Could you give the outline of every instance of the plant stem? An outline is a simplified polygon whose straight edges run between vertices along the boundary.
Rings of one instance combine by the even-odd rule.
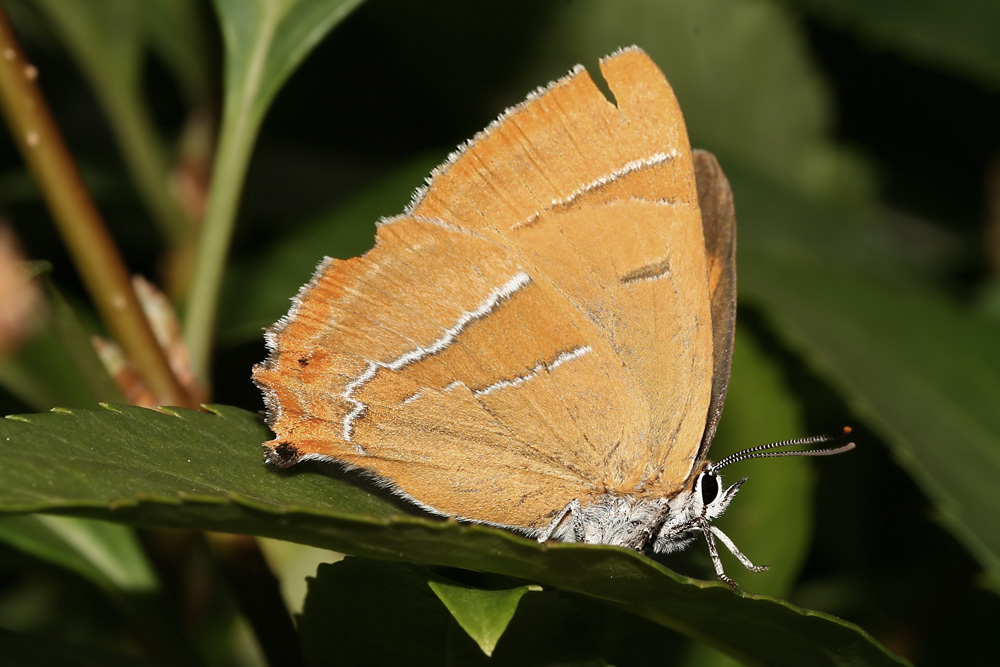
[[[214,0],[225,43],[225,96],[221,135],[213,169],[210,197],[203,224],[185,321],[185,339],[196,378],[205,387],[223,272],[234,225],[238,200],[254,142],[267,109],[284,81],[325,34],[359,4],[361,0],[278,1]]]
[[[14,139],[43,193],[55,223],[99,312],[112,333],[122,346],[160,403],[173,405],[190,406],[191,400],[174,375],[133,291],[129,273],[86,188],[53,119],[41,91],[35,84],[36,70],[26,62],[4,12],[0,7],[0,103]]]
[[[113,38],[91,29],[106,15],[94,5],[65,3],[60,0],[38,0],[40,6],[89,82],[109,119],[111,129],[128,167],[128,172],[151,215],[153,222],[157,223],[165,240],[175,247],[189,241],[193,226],[168,190],[169,163],[162,142],[155,129],[141,93],[140,79],[142,10],[140,4],[119,9],[123,26]],[[109,62],[113,55],[118,62]],[[132,48],[121,48],[128,43]]]
[[[232,115],[226,113],[212,174],[210,196],[199,240],[186,313],[184,332],[192,369],[203,387],[209,387],[208,372],[221,284],[235,223],[240,193],[253,145],[259,121],[244,116],[233,119]]]
[[[185,339],[193,372],[202,387],[209,387],[208,370],[215,327],[216,314],[225,265],[234,228],[239,198],[255,140],[267,105],[260,99],[264,64],[273,38],[274,22],[268,20],[260,34],[255,35],[253,52],[244,70],[232,67],[232,61],[226,64],[226,93],[220,138],[213,167],[210,195],[199,240],[185,321]],[[227,60],[233,60],[232,48],[227,44]],[[278,5],[266,5],[274,12]]]

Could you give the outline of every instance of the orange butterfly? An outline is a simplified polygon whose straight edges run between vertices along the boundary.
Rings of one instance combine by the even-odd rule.
[[[254,370],[276,438],[266,444],[268,461],[284,468],[304,460],[325,460],[369,472],[378,483],[430,512],[512,529],[538,538],[616,545],[665,553],[681,549],[699,532],[707,539],[717,575],[728,583],[714,543],[717,537],[750,569],[759,571],[711,521],[726,509],[743,480],[724,490],[717,470],[735,461],[764,456],[834,454],[854,446],[803,452],[764,452],[774,447],[828,441],[827,436],[758,447],[711,464],[705,459],[722,410],[730,371],[735,317],[735,219],[729,185],[713,155],[691,150],[679,106],[665,77],[643,51],[630,47],[603,60],[600,67],[616,99],[610,103],[581,67],[507,112],[437,168],[402,216],[380,221],[374,249],[349,261],[325,259],[284,318],[266,333],[271,356]]]

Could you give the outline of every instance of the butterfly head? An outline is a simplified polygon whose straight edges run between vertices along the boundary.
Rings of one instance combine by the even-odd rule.
[[[669,514],[657,533],[653,548],[654,553],[671,553],[685,548],[699,532],[705,536],[717,575],[725,582],[735,587],[735,583],[724,574],[715,541],[716,537],[751,571],[760,571],[768,568],[755,566],[720,529],[712,525],[713,521],[724,513],[747,478],[743,477],[727,488],[723,483],[719,470],[728,465],[749,459],[791,456],[823,456],[837,454],[853,449],[855,444],[851,442],[838,447],[801,451],[770,451],[781,447],[829,442],[850,433],[850,428],[845,428],[842,432],[763,445],[732,454],[713,464],[707,464],[694,477],[691,485],[669,501]]]
[[[695,515],[710,521],[720,516],[727,508],[742,484],[746,481],[747,477],[742,478],[727,488],[724,487],[722,478],[712,466],[707,466],[696,478],[689,502]]]
[[[727,488],[724,486],[722,478],[711,465],[705,467],[695,477],[692,485],[669,501],[670,512],[657,533],[653,546],[654,553],[671,553],[685,548],[692,540],[698,532],[703,532],[710,523],[723,514],[747,478],[742,478]]]

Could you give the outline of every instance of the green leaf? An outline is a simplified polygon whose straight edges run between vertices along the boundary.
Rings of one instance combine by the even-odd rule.
[[[320,564],[333,562],[343,558],[343,554],[337,553],[303,544],[265,538],[258,538],[257,543],[270,569],[278,579],[283,599],[288,610],[294,614],[299,613],[302,609],[307,590],[307,578],[313,575]]]
[[[87,332],[68,302],[51,280],[46,280],[45,285],[51,311],[49,324],[61,347],[73,362],[71,367],[82,378],[88,389],[91,400],[88,405],[100,401],[118,401],[123,400],[121,389],[117,386],[98,356],[91,339],[91,335]]]
[[[405,516],[405,508],[355,478],[339,478],[330,467],[307,466],[283,474],[264,465],[260,443],[270,435],[257,415],[231,407],[214,407],[212,414],[177,409],[169,413],[119,406],[102,410],[78,410],[14,417],[0,421],[0,445],[7,454],[0,459],[0,511],[58,511],[128,523],[235,532],[281,538],[372,558],[430,563],[503,574],[599,599],[701,640],[744,660],[783,665],[791,654],[811,664],[893,664],[899,660],[858,627],[835,618],[763,596],[734,593],[722,584],[688,579],[639,554],[619,548],[568,544],[541,545],[499,529]],[[726,628],[719,628],[719,617],[727,618]]]
[[[933,0],[797,0],[800,6],[814,9],[817,14],[831,19],[883,46],[887,46],[922,58],[933,65],[943,64],[961,73],[974,76],[995,88],[1000,81],[1000,43],[997,28],[1000,23],[1000,4],[987,0],[953,0],[946,2]]]
[[[220,18],[226,49],[226,86],[227,106],[258,118],[263,114],[286,79],[328,32],[360,4],[363,0],[215,0],[215,6]]]
[[[214,0],[225,43],[225,86],[223,119],[212,177],[212,187],[204,221],[191,283],[195,287],[190,296],[184,333],[195,375],[207,383],[209,359],[215,327],[224,269],[235,223],[239,197],[255,141],[265,113],[284,81],[326,34],[360,4],[362,0]]]
[[[188,506],[203,518],[214,515],[220,520],[236,506],[265,508],[282,514],[285,508],[314,504],[354,509],[362,514],[384,518],[397,512],[391,504],[362,489],[346,484],[332,484],[322,475],[281,475],[264,465],[261,444],[269,435],[259,415],[234,408],[220,407],[213,413],[179,410],[168,413],[127,406],[111,406],[101,410],[64,410],[26,416],[13,416],[0,421],[1,445],[19,460],[0,463],[0,478],[5,482],[0,490],[0,506],[7,511],[30,511],[65,508],[93,508],[97,516],[111,520],[130,508],[138,518],[159,506],[178,509]],[[179,511],[174,526],[196,527]]]
[[[0,359],[0,385],[20,400],[36,409],[45,409],[57,405],[86,406],[93,405],[93,398],[83,378],[72,371],[72,363],[65,350],[49,328],[45,328],[34,334],[31,339],[22,343],[14,355]]]
[[[42,515],[0,515],[0,540],[44,560],[77,573],[105,590],[119,589],[137,593],[150,592],[158,587],[157,580],[132,529],[117,524],[76,518]]]
[[[0,515],[0,540],[21,551],[53,565],[74,572],[100,589],[130,623],[131,629],[151,651],[163,658],[186,664],[198,663],[197,653],[185,631],[179,626],[170,604],[163,595],[159,582],[132,528],[104,521],[47,515]],[[28,643],[17,645],[22,648],[30,648]],[[0,648],[0,655],[9,655]],[[6,639],[0,634],[0,644]]]
[[[456,621],[480,647],[484,654],[490,656],[514,615],[521,597],[529,591],[542,591],[540,586],[528,585],[506,590],[493,590],[472,588],[441,579],[428,581],[428,585],[449,610]]]
[[[124,94],[137,84],[142,57],[142,31],[141,6],[129,0],[96,0],[86,3],[63,3],[56,0],[39,0],[38,5],[44,10],[59,32],[66,45],[97,89],[104,95]]]

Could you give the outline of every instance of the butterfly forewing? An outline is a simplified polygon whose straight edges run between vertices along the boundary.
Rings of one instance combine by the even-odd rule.
[[[254,372],[265,393],[276,439],[269,444],[272,459],[287,465],[303,458],[329,458],[368,470],[396,490],[439,513],[537,531],[574,498],[585,505],[602,493],[671,496],[687,481],[700,449],[720,365],[728,372],[732,319],[722,302],[734,275],[725,245],[725,223],[702,232],[692,158],[680,112],[668,83],[644,53],[630,48],[602,62],[602,70],[616,99],[610,103],[581,68],[513,109],[437,170],[405,215],[380,225],[375,248],[360,259],[324,263],[287,318],[270,333],[271,357]],[[730,328],[712,337],[715,319]],[[713,362],[713,350],[726,356]]]

